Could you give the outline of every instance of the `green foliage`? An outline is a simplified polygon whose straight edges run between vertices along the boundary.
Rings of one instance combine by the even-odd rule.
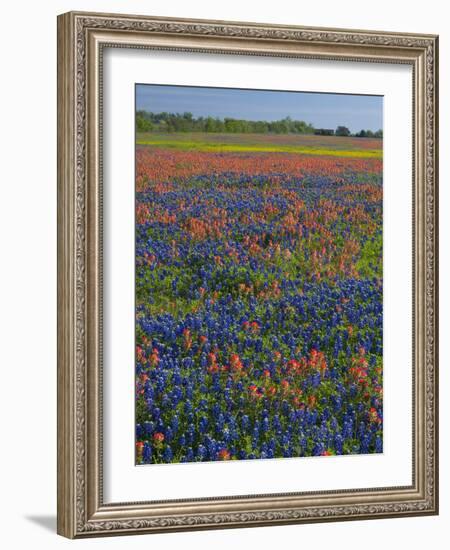
[[[186,112],[182,114],[178,113],[154,113],[141,110],[136,112],[136,126],[138,132],[146,132],[150,131],[165,132],[196,132],[219,133],[252,133],[301,134],[310,134],[314,133],[314,128],[311,124],[298,120],[294,120],[289,117],[276,121],[255,121],[231,118],[227,117],[222,120],[211,116],[194,118],[192,113]]]
[[[380,231],[375,237],[367,240],[361,251],[360,257],[356,264],[356,268],[361,277],[382,277],[382,263],[383,243],[382,234]]]
[[[336,128],[335,135],[338,136],[343,136],[345,137],[350,136],[350,131],[347,127],[343,126],[339,126]]]
[[[370,130],[366,130],[362,129],[360,132],[354,133],[355,137],[370,138],[379,138],[377,139],[383,138],[383,131],[384,130],[380,129],[375,132],[374,132]]]
[[[152,130],[153,129],[153,125],[151,121],[142,114],[142,112],[138,112],[136,115],[136,128],[137,132],[148,132]]]

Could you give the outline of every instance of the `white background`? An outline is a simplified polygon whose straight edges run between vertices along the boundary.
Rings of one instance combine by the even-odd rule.
[[[411,129],[412,67],[402,65],[270,58],[250,56],[210,55],[111,48],[105,52],[103,69],[104,83],[104,286],[104,496],[106,502],[128,502],[177,498],[224,496],[410,485],[412,481],[411,401],[412,367],[411,356],[403,351],[411,347],[412,276],[411,245],[412,187],[412,133]],[[130,190],[134,177],[134,83],[155,81],[167,84],[188,84],[251,88],[263,88],[276,82],[277,89],[331,92],[373,93],[383,96],[384,132],[384,209],[383,213],[384,249],[383,293],[384,297],[383,379],[384,383],[384,454],[329,457],[325,459],[309,458],[181,464],[135,467],[134,444],[134,357],[135,302],[134,297],[134,195]]]
[[[146,548],[150,545],[161,548],[223,548],[252,546],[269,549],[281,544],[294,547],[312,545],[316,548],[377,549],[398,544],[413,550],[426,547],[444,548],[450,531],[450,478],[447,464],[450,450],[448,391],[450,387],[449,350],[445,337],[450,329],[448,281],[450,277],[450,216],[446,215],[450,197],[449,189],[450,167],[445,151],[450,150],[450,78],[447,70],[441,72],[440,134],[442,155],[440,200],[441,206],[441,358],[441,515],[437,517],[338,523],[119,538],[71,542],[55,536],[56,489],[56,14],[75,9],[308,25],[440,33],[441,68],[446,69],[450,52],[450,35],[445,3],[437,1],[398,3],[382,0],[367,4],[351,0],[323,0],[319,4],[284,0],[265,5],[260,1],[245,2],[232,0],[223,3],[167,0],[163,3],[144,3],[137,1],[48,1],[43,3],[17,1],[2,7],[2,72],[0,134],[2,143],[0,221],[2,268],[0,272],[1,344],[1,450],[0,454],[2,539],[3,547],[50,549],[76,544],[85,547]]]

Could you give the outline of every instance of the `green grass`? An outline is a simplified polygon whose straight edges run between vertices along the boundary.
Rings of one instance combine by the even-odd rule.
[[[183,133],[165,134],[139,133],[136,137],[136,143],[140,145],[191,151],[243,153],[272,153],[279,152],[312,155],[365,158],[382,158],[382,140],[372,139],[368,140],[356,138],[350,138],[331,136],[299,135],[245,134],[227,134]]]
[[[361,251],[359,259],[356,264],[356,268],[361,277],[382,277],[382,260],[381,262],[383,247],[383,241],[382,234],[381,232],[376,235],[373,241],[368,239]]]

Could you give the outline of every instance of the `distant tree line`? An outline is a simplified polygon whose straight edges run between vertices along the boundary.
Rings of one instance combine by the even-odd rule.
[[[353,137],[376,138],[383,138],[383,130],[381,129],[375,131],[369,130],[362,130],[358,132],[352,134],[348,128],[344,126],[337,126],[336,130],[319,128],[314,130],[315,135],[331,135],[347,137]]]
[[[374,132],[370,130],[361,130],[361,131],[354,134],[356,138],[357,137],[377,138],[382,138],[383,136],[383,130],[380,129]]]
[[[166,112],[158,113],[149,112],[144,110],[138,110],[136,114],[136,131],[141,132],[195,132],[218,133],[256,133],[295,134],[313,134],[345,136],[353,135],[357,137],[382,137],[382,129],[375,132],[368,130],[362,130],[356,134],[351,134],[347,127],[340,126],[335,130],[316,129],[313,125],[300,120],[295,120],[288,117],[275,121],[255,121],[225,117],[224,119],[210,117],[194,117],[191,112],[179,113],[170,113]]]
[[[138,132],[149,132],[153,131],[162,132],[202,132],[225,133],[274,133],[283,134],[287,133],[310,134],[314,133],[314,127],[304,121],[294,120],[289,117],[276,121],[255,121],[225,117],[224,119],[215,118],[210,116],[193,118],[192,113],[186,112],[182,114],[162,112],[163,113],[154,113],[140,110],[136,114],[136,127]]]

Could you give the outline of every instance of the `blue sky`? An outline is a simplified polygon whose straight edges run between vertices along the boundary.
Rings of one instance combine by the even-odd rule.
[[[370,96],[342,94],[252,90],[161,85],[136,84],[136,109],[158,113],[164,111],[174,113],[190,112],[195,116],[209,116],[221,118],[227,117],[240,119],[273,121],[289,116],[293,119],[306,121],[317,128],[335,128],[339,125],[346,126],[353,132],[363,129],[377,130],[383,127],[382,114],[383,97],[379,96]]]

